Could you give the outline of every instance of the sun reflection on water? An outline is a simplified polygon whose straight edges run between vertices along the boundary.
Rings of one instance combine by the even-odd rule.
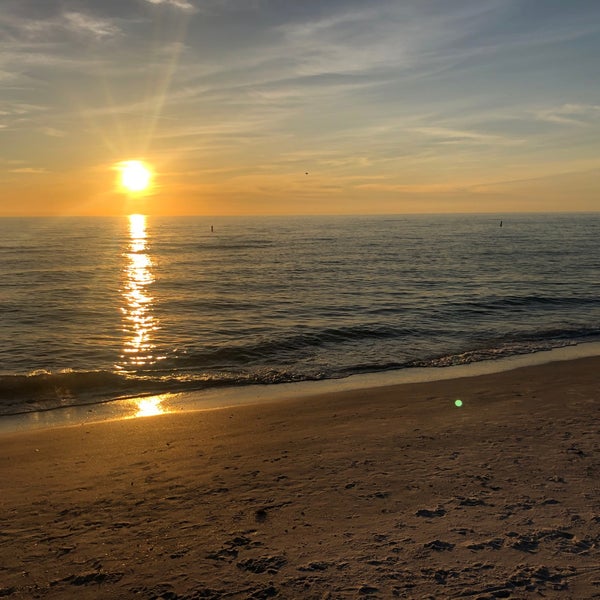
[[[153,334],[158,328],[158,323],[153,314],[153,298],[150,293],[149,288],[155,279],[152,270],[152,262],[147,250],[147,232],[145,215],[134,214],[129,216],[129,242],[127,250],[124,254],[125,263],[122,296],[124,301],[121,310],[123,314],[123,328],[125,335],[124,347],[119,368],[124,370],[140,368],[155,363],[154,353]]]
[[[133,417],[143,417],[154,416],[167,413],[167,412],[161,405],[164,396],[153,396],[151,397],[135,399],[137,406],[137,411]]]

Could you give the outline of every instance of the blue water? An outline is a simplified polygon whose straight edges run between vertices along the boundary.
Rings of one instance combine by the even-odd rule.
[[[70,218],[0,219],[0,415],[102,401],[124,396],[257,383],[271,383],[344,377],[352,374],[418,366],[443,366],[541,350],[600,339],[600,213],[548,215],[491,215],[265,218]]]

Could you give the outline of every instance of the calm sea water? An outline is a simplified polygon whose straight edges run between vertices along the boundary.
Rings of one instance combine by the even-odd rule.
[[[128,218],[0,219],[0,415],[101,401],[122,396],[214,387],[343,377],[351,374],[417,366],[443,366],[541,350],[600,339],[600,214],[572,215],[510,215],[503,218],[488,215],[450,216],[275,218],[163,218],[132,216]]]

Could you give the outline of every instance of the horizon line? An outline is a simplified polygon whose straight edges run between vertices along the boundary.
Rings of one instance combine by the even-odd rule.
[[[443,216],[496,215],[500,216],[511,215],[546,215],[569,214],[600,214],[600,209],[595,210],[563,210],[541,211],[507,211],[503,212],[491,211],[430,212],[364,213],[297,213],[283,214],[279,213],[257,214],[253,213],[229,214],[197,214],[192,213],[180,214],[159,214],[145,213],[139,211],[107,214],[103,215],[75,214],[40,214],[0,215],[0,219],[39,218],[115,218],[128,217],[134,214],[140,214],[147,217],[170,218],[215,218],[219,219],[228,218],[293,218],[312,217],[316,218],[327,217],[378,217],[401,216]]]

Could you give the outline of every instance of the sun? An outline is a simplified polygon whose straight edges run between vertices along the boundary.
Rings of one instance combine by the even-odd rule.
[[[123,188],[130,192],[141,192],[145,190],[149,187],[152,177],[152,173],[148,166],[143,162],[138,160],[131,160],[118,163],[117,168],[120,172],[120,182]]]

